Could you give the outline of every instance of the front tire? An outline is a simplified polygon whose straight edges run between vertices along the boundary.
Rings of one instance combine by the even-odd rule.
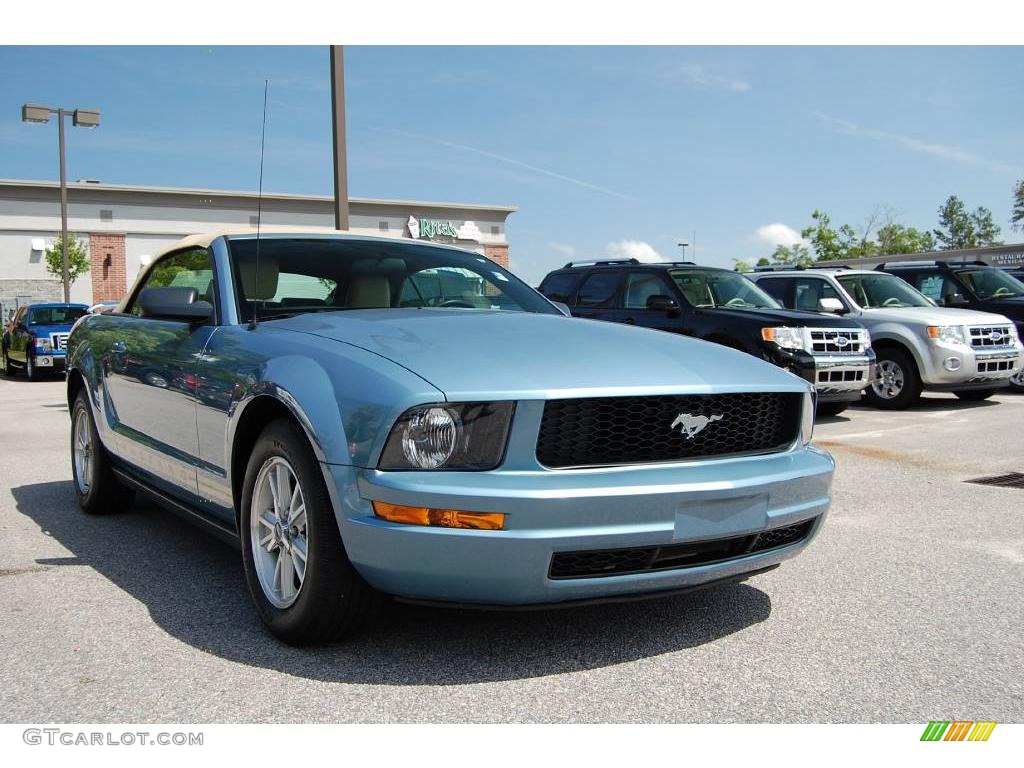
[[[240,529],[244,569],[248,587],[260,617],[274,635],[288,644],[305,645],[329,642],[357,632],[372,622],[382,597],[360,577],[346,555],[320,466],[304,434],[292,423],[281,418],[268,425],[260,435],[249,458],[243,486]]]
[[[135,494],[119,482],[113,473],[108,456],[100,441],[84,388],[78,394],[72,407],[71,430],[71,459],[74,490],[81,508],[85,513],[93,515],[122,511],[131,506]]]
[[[25,364],[24,368],[26,377],[30,382],[38,379],[38,373],[34,364],[32,355],[26,355]]]
[[[6,348],[3,348],[2,352],[3,372],[6,377],[15,377],[16,371],[11,362],[8,356]]]
[[[996,389],[985,389],[981,390],[971,390],[955,391],[954,394],[960,399],[966,401],[983,401],[989,398],[996,393]]]
[[[1009,381],[1010,386],[1009,387],[1012,392],[1024,393],[1024,366],[1022,369],[1012,376]]]
[[[902,410],[912,405],[919,399],[922,388],[921,380],[916,365],[911,356],[902,350],[894,348],[886,348],[877,352],[876,376],[865,391],[865,396],[870,405],[881,409]]]

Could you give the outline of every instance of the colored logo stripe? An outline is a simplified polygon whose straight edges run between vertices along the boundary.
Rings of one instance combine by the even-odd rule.
[[[996,721],[930,721],[926,727],[920,739],[922,741],[987,741],[997,723]]]

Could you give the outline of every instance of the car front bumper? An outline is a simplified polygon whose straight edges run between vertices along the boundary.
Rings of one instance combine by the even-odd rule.
[[[819,354],[813,355],[807,352],[777,349],[773,352],[771,361],[780,366],[786,368],[815,386],[818,402],[853,402],[860,399],[862,391],[869,385],[874,375],[875,355],[869,348],[866,354],[857,355]]]
[[[606,599],[683,589],[764,570],[798,554],[819,531],[829,506],[834,462],[828,454],[810,446],[772,455],[666,465],[556,471],[470,472],[388,472],[325,464],[347,555],[363,577],[379,590],[407,599],[510,606]],[[571,578],[550,578],[552,559],[556,553],[669,546],[737,537],[812,520],[806,536],[791,545],[702,564],[632,573]],[[498,532],[396,524],[374,517],[371,501],[505,514],[506,526]]]
[[[66,356],[61,354],[33,353],[32,358],[33,366],[41,373],[47,371],[64,372],[66,367]]]
[[[1000,388],[1009,385],[1010,378],[1021,369],[1024,358],[1024,349],[1019,345],[988,350],[979,350],[963,345],[932,341],[928,344],[922,380],[924,388],[933,391],[945,391]]]

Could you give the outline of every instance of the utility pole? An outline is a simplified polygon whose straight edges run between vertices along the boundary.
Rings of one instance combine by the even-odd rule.
[[[333,141],[335,216],[335,229],[346,231],[349,227],[349,214],[347,176],[346,132],[345,123],[344,72],[343,45],[331,45],[330,51]]]

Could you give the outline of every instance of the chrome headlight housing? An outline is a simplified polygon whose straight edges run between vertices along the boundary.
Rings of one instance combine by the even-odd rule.
[[[503,458],[515,402],[502,402],[454,403],[439,403],[416,406],[403,413],[392,428],[377,467],[382,470],[465,470],[480,471],[494,469]]]
[[[34,347],[36,351],[49,353],[53,350],[49,339],[36,337],[34,340]]]
[[[864,350],[867,350],[871,348],[871,339],[870,332],[866,329],[860,331]]]
[[[928,326],[927,331],[929,338],[946,343],[966,345],[966,338],[964,326]]]
[[[782,348],[793,350],[803,350],[805,347],[804,336],[801,328],[781,326],[779,327],[768,327],[762,328],[762,338],[766,341],[773,342]]]

